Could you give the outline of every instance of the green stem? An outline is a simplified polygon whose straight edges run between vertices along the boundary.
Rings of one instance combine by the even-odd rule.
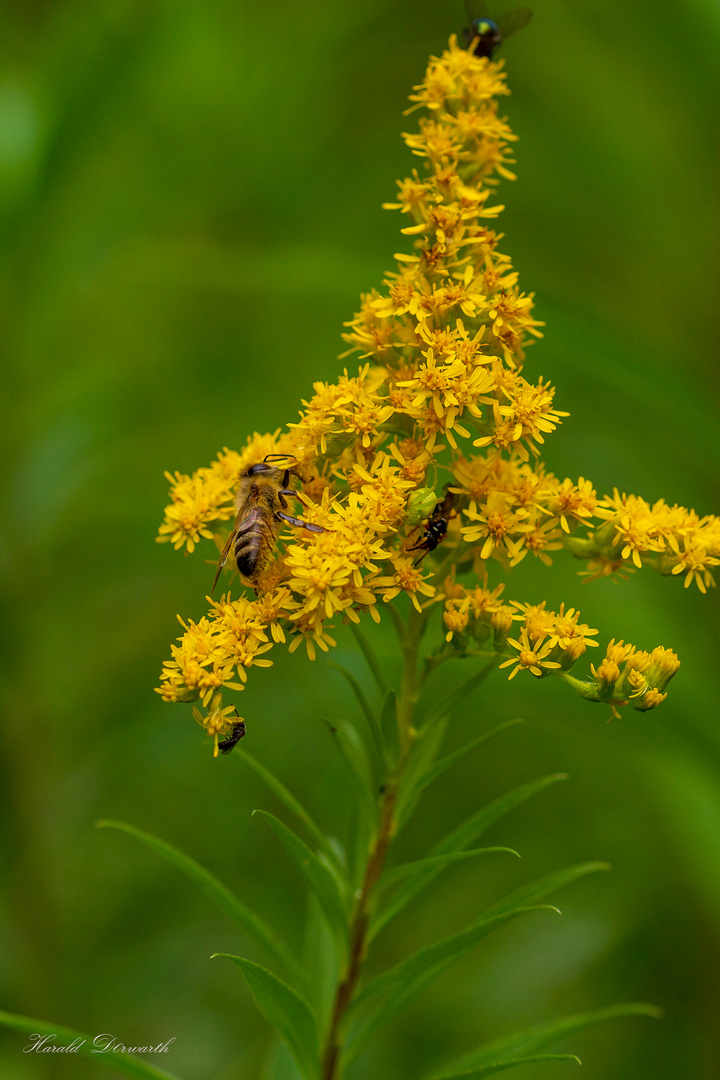
[[[381,808],[378,832],[368,858],[354,913],[350,925],[350,940],[349,957],[345,973],[337,988],[328,1034],[323,1054],[321,1072],[322,1080],[336,1080],[339,1074],[340,1058],[342,1050],[342,1022],[355,992],[367,951],[367,935],[370,917],[373,890],[381,875],[392,836],[395,830],[394,812],[397,800],[398,787],[396,782],[386,786]]]
[[[401,692],[397,706],[397,716],[401,750],[399,770],[415,738],[415,731],[412,723],[419,694],[418,663],[419,646],[426,624],[426,616],[411,605],[407,627],[407,632],[401,640],[401,645],[403,656],[403,674]]]
[[[407,626],[393,609],[403,656],[403,669],[400,695],[397,704],[400,756],[396,768],[387,776],[379,813],[378,829],[369,853],[349,928],[349,956],[345,971],[337,987],[329,1028],[322,1055],[321,1080],[338,1080],[343,1043],[343,1021],[356,990],[367,952],[369,927],[375,888],[382,874],[390,845],[396,830],[395,814],[403,768],[415,735],[413,724],[414,712],[418,697],[418,658],[419,646],[427,618],[413,607],[410,611]]]

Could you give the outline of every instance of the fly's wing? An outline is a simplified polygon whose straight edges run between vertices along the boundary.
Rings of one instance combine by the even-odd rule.
[[[519,30],[531,20],[532,16],[532,10],[525,8],[518,8],[505,13],[496,20],[501,35],[503,39],[513,34]]]
[[[483,0],[465,0],[465,7],[469,27],[475,19],[482,18],[491,19],[487,3]]]

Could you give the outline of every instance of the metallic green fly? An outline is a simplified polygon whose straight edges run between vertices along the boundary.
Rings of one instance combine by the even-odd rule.
[[[490,18],[487,4],[482,0],[465,0],[465,3],[469,25],[463,32],[464,47],[469,49],[475,41],[473,52],[477,56],[491,58],[495,49],[501,45],[505,38],[520,29],[530,20],[532,13],[528,8],[517,8],[499,17],[496,21]]]

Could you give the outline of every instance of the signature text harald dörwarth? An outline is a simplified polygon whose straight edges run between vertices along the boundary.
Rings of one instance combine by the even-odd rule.
[[[113,1053],[166,1053],[171,1044],[176,1041],[174,1037],[157,1046],[127,1046],[111,1034],[105,1033],[96,1036],[92,1042],[92,1046],[88,1048],[92,1054]],[[59,1044],[55,1041],[57,1037],[56,1033],[44,1034],[31,1034],[29,1044],[22,1049],[24,1053],[34,1052],[47,1053],[77,1053],[88,1041],[80,1035],[68,1044]]]

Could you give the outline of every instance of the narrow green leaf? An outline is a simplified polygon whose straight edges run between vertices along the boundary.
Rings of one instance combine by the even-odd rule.
[[[384,696],[388,690],[375,652],[370,643],[358,625],[351,621],[350,626],[351,630],[355,637],[381,694]]]
[[[368,726],[379,761],[384,761],[384,743],[378,719],[359,682],[348,669],[334,661],[325,660],[324,663],[342,675],[352,690],[360,706]]]
[[[458,1072],[454,1071],[450,1073],[435,1074],[427,1080],[475,1080],[479,1078],[489,1076],[520,1064],[535,1063],[547,1061],[573,1061],[578,1064],[582,1064],[580,1060],[576,1055],[566,1054],[546,1054],[541,1055],[533,1055],[510,1059],[500,1060],[468,1070]]]
[[[93,1038],[75,1030],[58,1025],[16,1014],[0,1011],[0,1024],[29,1035],[55,1035],[55,1039],[44,1045],[68,1046],[79,1039],[77,1054],[107,1065],[111,1069],[135,1080],[179,1080],[175,1075],[150,1065],[131,1054],[109,1051],[107,1058],[95,1048],[93,1053]]]
[[[308,1002],[295,991],[263,967],[242,957],[226,953],[215,953],[212,957],[223,957],[231,960],[239,966],[260,1010],[289,1047],[298,1066],[306,1080],[317,1080],[319,1069],[319,1041],[317,1020]]]
[[[375,826],[377,822],[378,809],[372,772],[367,757],[365,747],[356,730],[351,724],[341,720],[333,722],[321,718],[328,729],[346,765],[360,797],[360,806],[369,825]]]
[[[432,848],[430,857],[465,849],[493,824],[523,802],[556,782],[567,778],[565,774],[554,774],[522,785],[476,811],[463,823]],[[418,875],[401,888],[381,913],[374,920],[368,935],[371,940],[428,884],[441,872],[442,867],[433,867]]]
[[[524,784],[499,797],[470,815],[468,819],[450,833],[432,849],[431,854],[439,854],[464,848],[497,821],[533,796],[559,781],[567,779],[567,774],[553,774]]]
[[[397,717],[397,701],[395,691],[389,690],[384,700],[381,716],[381,731],[388,761],[393,765],[397,762],[399,754],[399,737]]]
[[[521,887],[491,908],[485,915],[492,917],[497,917],[520,906],[542,899],[551,893],[588,875],[609,869],[609,864],[601,862],[589,862],[565,868]]]
[[[483,668],[476,672],[442,697],[438,703],[432,707],[426,716],[422,718],[423,726],[432,722],[437,718],[451,713],[461,701],[471,693],[478,686],[495,670],[500,659],[499,655]]]
[[[406,824],[415,805],[413,794],[424,776],[433,765],[439,752],[444,739],[449,717],[443,716],[430,726],[426,726],[417,732],[416,739],[411,749],[406,763],[403,768],[403,778],[399,793],[396,814],[398,832]]]
[[[522,723],[520,719],[513,719],[500,724],[478,736],[466,745],[447,755],[423,771],[418,771],[415,777],[408,777],[401,794],[398,812],[399,828],[407,821],[413,812],[422,793],[436,780],[455,765],[467,757],[479,747],[507,728]]]
[[[277,778],[266,767],[245,751],[232,755],[248,765],[267,785],[284,805],[305,827],[315,842],[319,849],[324,851],[332,860],[337,861],[336,854],[328,839],[314,822],[299,802]]]
[[[285,974],[300,985],[304,985],[305,979],[303,969],[284,942],[265,921],[237,898],[216,878],[200,864],[170,844],[142,830],[124,822],[112,820],[103,820],[96,822],[96,828],[110,828],[120,830],[141,841],[193,881],[217,906],[226,915],[233,920],[245,931],[256,938],[279,963]]]
[[[461,852],[456,852],[432,857],[400,865],[386,873],[381,880],[378,887],[378,892],[383,892],[392,888],[401,882],[422,873],[427,870],[436,868],[440,870],[453,863],[474,858],[480,855],[499,852],[510,853],[520,858],[519,853],[507,847],[487,847]]]
[[[573,1015],[530,1027],[492,1041],[455,1061],[451,1067],[454,1075],[461,1074],[491,1063],[507,1055],[516,1055],[532,1052],[562,1037],[606,1021],[626,1016],[641,1015],[657,1019],[663,1014],[657,1007],[644,1003],[628,1003],[603,1008],[585,1013]]]
[[[258,810],[253,813],[266,819],[287,852],[299,867],[318,900],[335,939],[340,961],[344,960],[347,949],[347,938],[349,906],[346,900],[347,894],[343,889],[336,873],[330,866],[317,855],[291,830],[273,815],[265,811]]]
[[[547,905],[515,909],[496,916],[484,916],[460,933],[451,936],[421,950],[375,978],[360,991],[351,1008],[351,1014],[368,1002],[375,1003],[350,1035],[350,1045],[344,1062],[347,1066],[357,1055],[377,1029],[386,1024],[405,1007],[416,994],[477,943],[505,923],[521,915],[540,910],[558,910]]]

